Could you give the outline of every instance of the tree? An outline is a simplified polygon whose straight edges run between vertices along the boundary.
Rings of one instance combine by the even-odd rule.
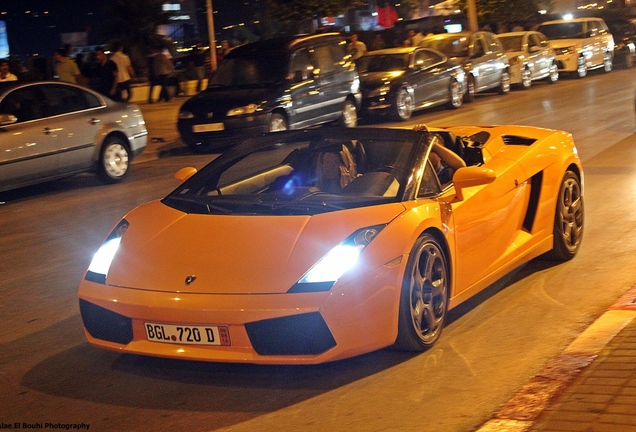
[[[154,48],[165,45],[167,41],[164,36],[157,33],[158,26],[170,23],[170,13],[164,12],[162,8],[163,0],[115,0],[106,10],[112,21],[105,31],[107,37],[121,41],[124,46],[129,53],[135,69],[140,75],[147,72],[146,58]]]
[[[479,22],[495,23],[502,29],[506,28],[509,24],[518,23],[531,22],[536,19],[539,10],[544,9],[549,9],[550,5],[550,0],[476,0],[477,13]],[[458,5],[466,12],[466,0],[460,0]]]
[[[270,15],[275,19],[297,28],[303,20],[337,15],[351,8],[362,4],[361,0],[267,0],[267,4]]]

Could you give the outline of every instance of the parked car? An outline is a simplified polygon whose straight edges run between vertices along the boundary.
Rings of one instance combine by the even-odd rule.
[[[621,66],[627,68],[632,68],[636,60],[636,25],[633,21],[616,19],[605,21],[613,37],[615,45],[614,48],[614,57],[613,61],[615,65]]]
[[[76,85],[59,82],[13,82],[0,83],[0,192],[88,171],[95,171],[103,181],[113,183],[121,181],[128,173],[132,160],[145,149],[148,134],[141,111],[137,105],[115,102],[95,92]]]
[[[346,40],[336,33],[328,33],[300,37],[269,39],[234,48],[219,65],[218,69],[211,78],[207,89],[185,102],[179,112],[178,129],[184,142],[195,151],[208,150],[238,143],[241,139],[261,133],[302,128],[330,122],[337,122],[346,127],[357,126],[357,113],[361,100],[358,75],[353,62],[346,49]]]
[[[422,47],[433,49],[441,52],[451,59],[461,62],[464,66],[467,77],[467,90],[464,97],[465,101],[469,102],[473,100],[476,93],[496,88],[501,95],[508,92],[510,88],[509,62],[500,43],[495,34],[484,31],[479,31],[474,33],[466,32],[438,34],[427,36],[418,44]]]
[[[512,85],[519,85],[525,89],[530,88],[533,81],[537,80],[546,79],[548,83],[553,83],[557,81],[559,76],[558,67],[556,63],[556,55],[553,49],[551,48],[547,39],[543,34],[535,31],[523,31],[498,34],[497,36],[503,47],[509,61],[510,67],[510,81]]]
[[[465,73],[461,64],[450,59],[438,51],[419,47],[406,47],[372,51],[357,60],[357,64],[362,94],[362,108],[365,113],[388,113],[397,120],[406,120],[410,118],[413,111],[446,103],[453,108],[461,107],[463,95],[466,91]]]
[[[542,254],[557,260],[571,260],[580,248],[584,227],[583,170],[571,135],[565,132],[522,126],[471,127],[461,126],[427,131],[373,128],[318,128],[261,135],[232,148],[199,171],[184,167],[175,176],[185,182],[164,198],[139,206],[119,221],[95,255],[79,286],[79,308],[89,344],[121,353],[206,361],[272,364],[314,364],[338,360],[390,346],[416,352],[431,348],[440,337],[448,312],[518,266]],[[438,175],[439,167],[455,171],[446,179]]]
[[[613,64],[614,40],[605,22],[600,18],[576,18],[578,19],[549,21],[541,24],[537,30],[542,33],[548,38],[550,45],[556,52],[558,68],[560,72],[574,73],[577,77],[584,78],[589,70],[601,68],[606,72],[611,72]]]

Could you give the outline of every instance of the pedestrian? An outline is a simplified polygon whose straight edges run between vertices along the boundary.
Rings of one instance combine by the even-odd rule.
[[[364,42],[359,41],[358,35],[354,32],[351,36],[351,41],[348,45],[348,50],[352,57],[354,61],[358,59],[363,56],[367,52],[367,48]]]
[[[76,62],[69,57],[67,49],[61,48],[56,50],[55,54],[55,58],[57,62],[56,69],[56,74],[59,81],[77,84],[81,74],[80,70]]]
[[[203,79],[206,77],[206,69],[205,65],[206,57],[206,50],[203,49],[200,42],[197,42],[194,47],[190,56],[189,62],[196,72],[196,77],[197,81],[196,92],[198,93],[202,88]]]
[[[118,72],[117,95],[117,99],[121,101],[128,102],[131,98],[132,94],[131,89],[131,78],[135,76],[135,72],[132,66],[130,58],[123,51],[123,45],[119,42],[114,44],[114,53],[110,58],[117,66]],[[123,96],[125,91],[125,97]]]
[[[8,61],[6,59],[2,59],[1,61],[0,59],[0,82],[11,81],[16,81],[18,80],[17,76],[10,72],[9,67]]]
[[[168,87],[170,78],[174,72],[172,60],[164,51],[156,53],[153,59],[153,70],[156,75],[158,84],[162,87],[159,96],[158,101],[164,100],[169,103],[171,96]]]
[[[92,82],[92,89],[114,100],[117,100],[117,92],[118,72],[117,65],[107,57],[103,48],[100,47],[95,50],[95,54],[97,61]]]

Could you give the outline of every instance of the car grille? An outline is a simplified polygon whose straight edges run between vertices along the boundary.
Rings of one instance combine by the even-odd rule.
[[[80,299],[80,312],[86,329],[91,336],[97,339],[126,345],[133,340],[132,320],[129,318],[96,305],[84,300]]]
[[[334,347],[336,343],[327,325],[319,312],[309,313],[265,320],[244,324],[254,350],[260,355],[316,355],[324,352]]]

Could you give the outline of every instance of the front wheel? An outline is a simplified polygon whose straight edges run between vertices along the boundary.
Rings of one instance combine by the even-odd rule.
[[[613,66],[612,54],[610,52],[606,52],[604,57],[603,64],[603,69],[605,73],[609,73],[612,70]]]
[[[341,126],[350,128],[351,127],[356,127],[358,119],[357,114],[357,109],[355,103],[350,99],[346,99],[343,105],[341,117],[339,122]]]
[[[522,70],[521,77],[521,85],[522,89],[528,89],[531,87],[532,83],[532,75],[530,69],[526,67]]]
[[[553,250],[547,255],[551,259],[563,261],[572,259],[579,250],[582,238],[584,225],[584,209],[581,185],[579,177],[572,171],[568,170],[565,174],[562,181],[557,198],[557,203],[553,230],[554,240]]]
[[[410,92],[406,88],[400,89],[395,98],[394,111],[394,115],[397,120],[404,121],[408,120],[411,116],[414,108],[414,103],[413,98]]]
[[[584,57],[579,57],[577,65],[577,69],[576,73],[578,78],[584,78],[587,74],[587,67],[586,62]]]
[[[450,284],[449,277],[449,268],[445,254],[439,242],[430,234],[424,233],[418,239],[411,250],[403,282],[399,308],[398,335],[393,348],[409,351],[423,351],[433,346],[440,336],[446,319]]]
[[[282,114],[278,113],[273,113],[270,118],[268,129],[269,132],[274,132],[285,131],[288,127],[286,119]]]
[[[101,180],[107,183],[117,183],[123,180],[126,176],[129,170],[131,157],[128,148],[128,143],[122,138],[115,136],[106,138],[103,144],[98,163],[97,173]]]
[[[499,88],[498,86],[498,93],[501,94],[506,94],[509,92],[510,88],[510,76],[508,72],[509,71],[503,71],[501,76]]]
[[[553,84],[557,82],[559,78],[559,74],[558,67],[555,63],[552,63],[550,67],[549,72],[547,79],[548,83]]]
[[[456,80],[452,80],[450,85],[449,90],[450,99],[449,104],[451,108],[461,108],[463,101],[463,96],[461,92],[461,86]]]

